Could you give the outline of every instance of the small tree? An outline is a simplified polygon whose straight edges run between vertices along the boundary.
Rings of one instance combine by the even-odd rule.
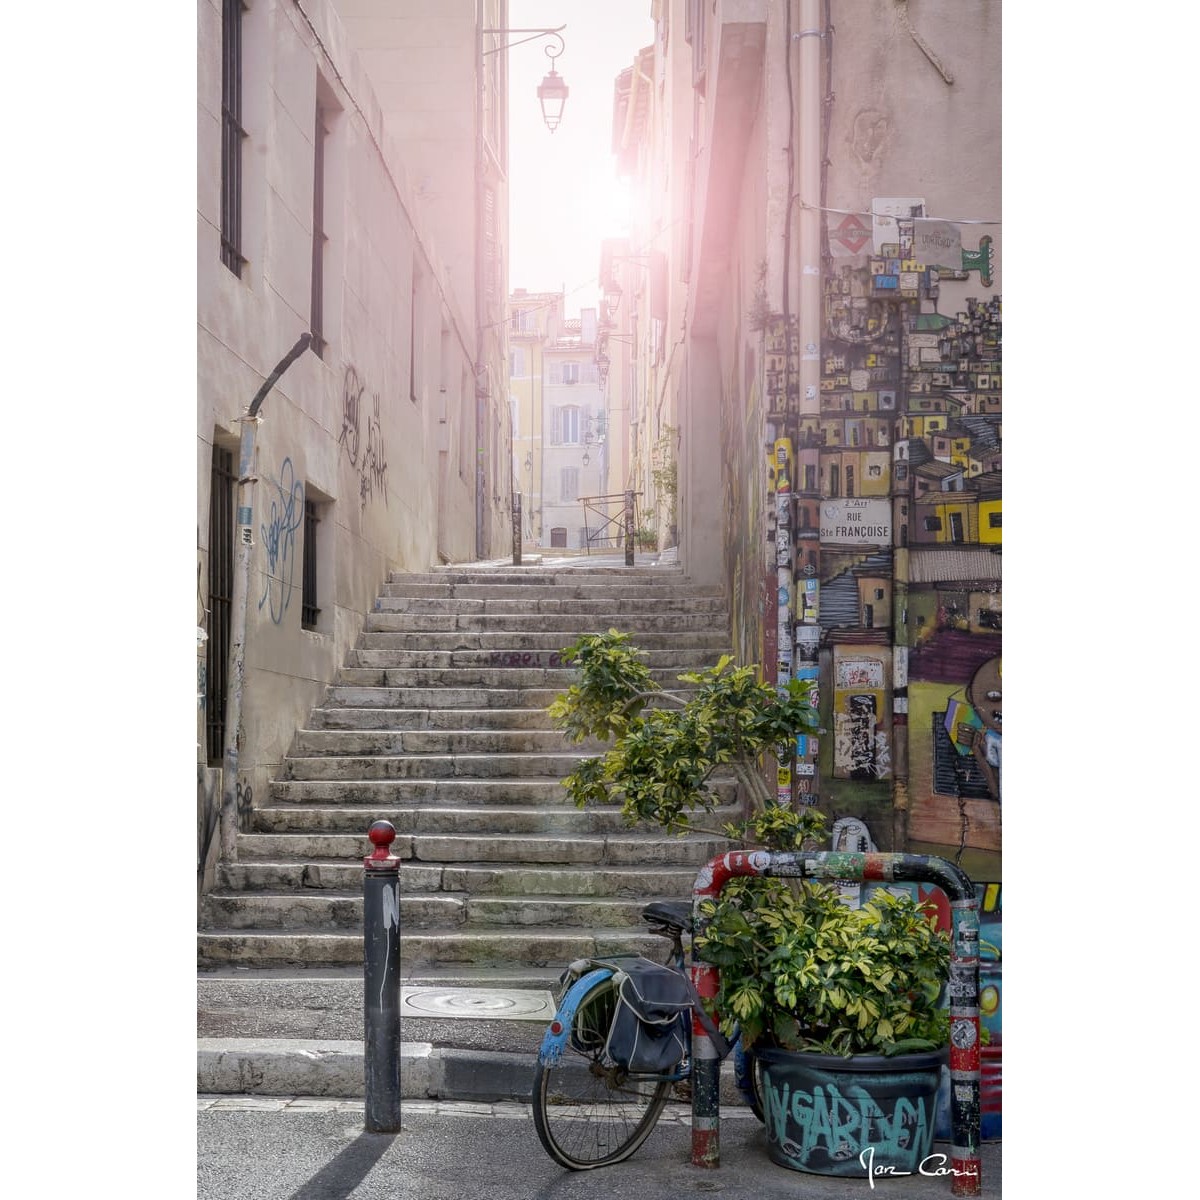
[[[645,653],[630,644],[628,635],[611,629],[605,634],[586,635],[562,651],[562,660],[579,668],[580,678],[550,704],[549,712],[556,724],[575,743],[590,737],[615,741],[607,752],[584,760],[563,782],[576,805],[620,802],[626,822],[651,821],[678,833],[694,828],[691,818],[696,809],[710,814],[718,802],[710,787],[714,774],[728,769],[744,790],[755,814],[775,813],[770,824],[786,826],[775,831],[792,848],[799,815],[778,807],[759,767],[764,754],[789,757],[798,734],[816,729],[817,714],[809,698],[811,682],[793,680],[782,690],[759,681],[753,667],[733,667],[730,655],[706,670],[680,674],[679,679],[695,689],[686,695],[660,688],[643,661]],[[725,827],[725,836],[740,836],[737,828]]]

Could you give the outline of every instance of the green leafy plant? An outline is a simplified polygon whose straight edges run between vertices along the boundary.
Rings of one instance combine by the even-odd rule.
[[[950,957],[949,937],[936,929],[931,912],[910,895],[877,890],[857,909],[850,908],[831,884],[804,880],[796,890],[776,878],[746,877],[729,881],[717,899],[702,904],[705,926],[695,940],[705,959],[721,968],[716,1007],[727,1030],[738,1022],[745,1043],[836,1055],[869,1054],[891,1055],[939,1048],[947,1043],[949,1014],[938,1004]],[[757,826],[767,844],[823,833],[824,815],[811,809],[799,831],[776,819],[777,831]]]
[[[627,823],[649,821],[681,833],[693,827],[690,819],[697,810],[710,814],[719,801],[711,786],[715,774],[727,771],[742,785],[754,811],[761,812],[775,802],[758,764],[765,752],[789,754],[797,734],[815,729],[818,717],[809,699],[811,683],[793,680],[781,691],[758,680],[754,667],[732,667],[732,658],[724,655],[714,667],[677,677],[692,688],[686,695],[659,687],[626,634],[611,630],[604,634],[586,635],[560,653],[564,662],[579,668],[579,681],[554,700],[548,709],[557,726],[576,743],[587,737],[615,739],[611,750],[583,762],[563,781],[574,803],[620,803]]]
[[[730,880],[717,899],[705,902],[695,944],[721,971],[716,1008],[728,1033],[737,1021],[746,1043],[834,1054],[896,1054],[946,1045],[949,1019],[939,1000],[949,960],[949,940],[912,896],[879,890],[857,909],[849,908],[836,888],[824,882],[754,876]],[[755,667],[734,667],[728,655],[709,669],[678,675],[688,692],[661,689],[626,634],[611,630],[582,638],[561,652],[564,661],[578,668],[580,678],[552,702],[549,710],[556,724],[576,743],[590,737],[613,743],[605,752],[585,759],[563,782],[576,805],[620,803],[627,823],[652,822],[679,834],[698,829],[696,813],[712,813],[718,802],[711,783],[724,772],[735,777],[749,801],[750,816],[714,832],[744,844],[776,850],[814,850],[825,840],[825,815],[812,806],[796,811],[777,804],[762,770],[764,755],[787,756],[797,734],[818,728],[808,683],[794,680],[781,690],[759,681]]]

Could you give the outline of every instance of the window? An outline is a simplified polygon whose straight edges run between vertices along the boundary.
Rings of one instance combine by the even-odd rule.
[[[422,330],[419,317],[421,305],[421,275],[414,257],[410,291],[410,367],[409,378],[410,398],[413,403],[418,403],[423,382],[421,343]]]
[[[510,350],[509,361],[509,368],[510,378],[525,375],[524,358],[524,350],[520,347],[515,347]]]
[[[848,465],[845,470],[845,475],[846,497],[854,497],[854,468]]]
[[[551,530],[551,540],[550,544],[552,548],[566,548],[567,544],[567,531],[565,527],[553,527]]]
[[[988,516],[989,528],[1001,528],[1001,512],[998,511],[989,513]]]
[[[830,464],[830,479],[829,496],[836,497],[840,495],[840,467],[836,464]]]
[[[303,565],[301,611],[301,625],[303,629],[315,630],[320,610],[318,606],[317,571],[317,528],[320,522],[316,504],[311,500],[305,500],[303,527]]]
[[[242,125],[242,0],[223,0],[222,29],[222,101],[221,188],[221,257],[223,264],[239,278],[245,259],[241,252],[242,184],[242,145],[246,132]]]
[[[213,444],[211,465],[208,558],[208,598],[206,682],[205,697],[207,764],[218,767],[223,762],[228,661],[231,626],[234,555],[235,499],[237,478],[233,450]]]
[[[567,362],[562,364],[562,382],[565,384],[574,384],[579,382],[580,376],[580,364],[577,362]]]
[[[964,541],[964,532],[963,515],[959,512],[950,513],[950,527],[951,541],[955,543],[960,543]]]
[[[561,487],[560,496],[561,502],[567,503],[579,500],[579,467],[563,467],[561,471]]]
[[[875,588],[875,600],[882,601],[884,597],[884,590],[881,588]]]
[[[310,329],[312,336],[312,348],[320,358],[327,344],[323,336],[324,304],[324,263],[327,238],[324,229],[325,177],[325,140],[328,134],[325,110],[319,100],[316,107],[314,137],[311,297]]]
[[[804,469],[805,473],[805,482],[804,486],[806,491],[813,491],[817,490],[816,477],[816,466],[812,464],[807,464]]]
[[[926,531],[936,532],[942,530],[942,522],[940,517],[936,516],[926,516],[923,520],[923,526]]]
[[[576,406],[553,407],[552,415],[551,444],[577,445],[580,440],[580,409]]]

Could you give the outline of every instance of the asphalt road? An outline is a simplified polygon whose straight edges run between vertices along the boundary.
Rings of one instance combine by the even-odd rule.
[[[566,1172],[549,1159],[538,1141],[528,1106],[517,1104],[450,1104],[433,1101],[404,1103],[402,1132],[378,1135],[364,1131],[361,1102],[200,1097],[198,1119],[198,1200],[564,1200],[628,1198],[632,1200],[675,1200],[682,1196],[720,1195],[723,1200],[840,1200],[886,1195],[887,1200],[940,1200],[951,1196],[950,1177],[933,1175],[870,1181],[866,1178],[835,1179],[789,1171],[768,1160],[762,1128],[748,1111],[722,1118],[720,1169],[707,1171],[690,1165],[690,1131],[687,1106],[669,1108],[646,1144],[627,1163],[588,1172]],[[983,1144],[983,1197],[1001,1196],[1000,1143]],[[934,1153],[948,1152],[949,1147],[938,1143]]]

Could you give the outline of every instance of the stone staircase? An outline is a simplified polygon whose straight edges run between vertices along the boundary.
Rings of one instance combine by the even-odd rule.
[[[726,844],[708,836],[681,838],[624,826],[616,807],[577,810],[559,782],[593,746],[571,746],[552,726],[545,707],[572,679],[558,652],[582,634],[614,627],[631,633],[660,684],[678,689],[677,674],[713,664],[729,645],[728,614],[720,594],[691,586],[677,567],[455,567],[391,578],[367,619],[364,633],[306,728],[299,731],[265,805],[253,813],[253,831],[238,836],[237,862],[220,867],[217,888],[202,901],[199,940],[200,968],[362,968],[362,857],[371,850],[365,832],[373,820],[389,819],[399,832],[392,851],[400,857],[402,970],[408,978],[445,978],[471,970],[510,973],[515,980],[532,968],[557,968],[577,957],[630,952],[662,957],[664,946],[639,920],[640,907],[651,898],[687,898],[698,868]],[[734,817],[732,807],[709,824]],[[732,806],[732,784],[722,796]]]

